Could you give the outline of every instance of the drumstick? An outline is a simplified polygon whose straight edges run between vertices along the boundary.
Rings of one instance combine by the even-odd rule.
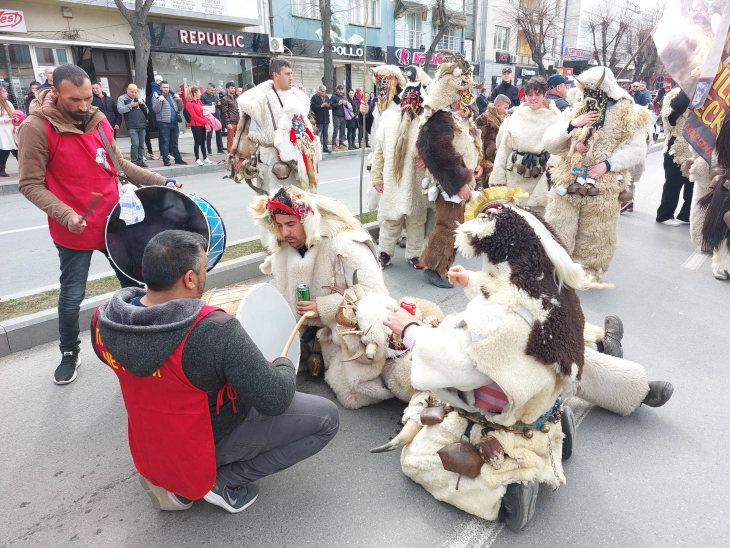
[[[314,316],[314,312],[310,311],[304,314],[299,320],[290,335],[288,339],[281,355],[282,357],[286,357],[296,335],[299,329],[303,323],[306,319]]]
[[[98,205],[100,201],[103,196],[101,193],[95,192],[90,192],[91,199],[87,208],[84,214],[82,215],[81,219],[82,223],[91,213]]]

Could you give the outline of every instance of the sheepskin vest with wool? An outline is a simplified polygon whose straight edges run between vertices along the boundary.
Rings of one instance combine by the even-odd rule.
[[[482,160],[480,164],[484,171],[484,177],[489,177],[492,171],[494,162],[496,155],[496,138],[500,127],[505,117],[498,114],[493,104],[490,104],[485,112],[476,119],[475,124],[481,133],[482,147]]]
[[[669,153],[672,157],[673,161],[681,168],[682,175],[688,178],[689,174],[684,165],[685,161],[694,157],[691,147],[683,136],[683,130],[690,112],[689,108],[677,118],[675,125],[671,125],[668,119],[672,113],[671,102],[679,93],[681,88],[677,87],[666,94],[662,104],[666,106],[662,110],[661,115],[666,138],[663,153]],[[673,144],[669,148],[669,142],[674,138]]]
[[[571,145],[568,152],[559,155],[561,161],[551,170],[552,180],[557,184],[568,186],[574,182],[576,177],[571,170],[577,158],[579,166],[590,166],[603,162],[611,157],[615,151],[630,140],[634,134],[648,124],[650,117],[650,113],[648,109],[635,105],[630,99],[621,99],[607,109],[605,123],[602,129],[603,136],[589,141],[587,145],[587,151],[583,154],[577,153],[576,148],[580,128],[574,129],[571,135]],[[617,195],[628,186],[630,176],[628,170],[619,172],[609,171],[597,180],[596,186],[602,192]],[[568,194],[563,198],[581,203],[592,198],[583,197],[578,194]],[[574,119],[577,115],[577,111],[573,110],[568,113],[567,119]]]
[[[505,185],[509,187],[525,186],[527,184],[534,186],[538,179],[528,179],[517,173],[516,169],[507,170],[513,152],[540,154],[545,150],[542,143],[542,138],[546,130],[558,120],[560,112],[551,101],[550,107],[533,110],[527,105],[520,105],[504,123],[501,142],[497,151],[493,170],[490,180],[490,185]],[[518,155],[518,163],[523,158]]]
[[[378,132],[377,138],[383,154],[383,168],[381,173],[372,173],[373,180],[379,180],[384,187],[378,210],[378,220],[398,220],[404,215],[416,215],[423,214],[428,206],[428,202],[422,191],[421,183],[426,171],[416,166],[416,159],[418,155],[415,145],[419,129],[419,118],[411,119],[398,113],[390,113],[386,111],[383,116]],[[396,180],[394,170],[396,160],[402,167],[402,174],[400,180]],[[402,151],[403,158],[395,158],[396,148]]]

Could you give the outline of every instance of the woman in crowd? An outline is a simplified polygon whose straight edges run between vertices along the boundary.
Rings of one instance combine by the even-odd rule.
[[[11,153],[17,158],[17,148],[13,132],[13,127],[14,110],[13,106],[8,100],[8,91],[2,86],[0,86],[0,177],[8,177],[6,170],[6,163],[8,158]]]
[[[191,118],[189,123],[194,139],[194,152],[196,159],[195,163],[201,167],[204,163],[211,164],[212,162],[207,158],[205,141],[206,135],[206,127],[207,121],[203,114],[202,103],[200,100],[201,89],[197,86],[191,86],[186,91],[186,101],[185,108]],[[199,154],[202,150],[203,161],[200,160]]]

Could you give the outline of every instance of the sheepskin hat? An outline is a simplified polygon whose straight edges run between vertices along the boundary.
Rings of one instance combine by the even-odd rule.
[[[283,246],[288,244],[281,234],[275,222],[274,215],[278,213],[293,215],[300,218],[306,235],[306,247],[309,248],[317,243],[324,237],[332,238],[341,232],[347,230],[359,230],[369,234],[343,203],[336,199],[316,194],[310,194],[297,187],[292,186],[277,188],[271,195],[260,195],[249,205],[249,209],[257,222],[271,232],[275,238],[269,238],[269,251],[273,253]]]
[[[481,88],[483,84],[476,85],[471,79],[472,68],[467,60],[459,53],[445,50],[438,53],[445,61],[440,65],[435,78],[428,88],[429,97],[424,105],[435,111],[447,108],[452,104],[465,98],[471,88]],[[472,100],[464,100],[466,104],[472,104],[477,97],[473,96]]]
[[[406,85],[406,79],[400,67],[393,65],[381,65],[374,68],[373,71],[374,76],[376,79],[386,77],[391,77],[396,79],[398,84],[402,87]]]
[[[630,95],[620,87],[615,78],[611,69],[601,66],[597,66],[586,71],[574,78],[574,85],[581,91],[580,95],[586,89],[594,90],[599,89],[605,92],[609,98],[617,101],[621,99],[627,99],[632,100]]]

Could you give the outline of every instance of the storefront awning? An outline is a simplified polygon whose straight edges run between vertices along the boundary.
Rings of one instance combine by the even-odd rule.
[[[447,22],[450,28],[463,28],[467,26],[467,20],[465,14],[461,12],[445,9],[447,20]],[[438,10],[434,8],[432,15],[432,23],[435,29],[441,25]]]
[[[101,49],[112,49],[133,50],[135,49],[133,45],[99,42],[95,42],[71,40],[60,40],[40,38],[30,38],[14,36],[8,34],[4,34],[0,36],[0,43],[25,44],[42,44],[64,46],[82,46]]]
[[[425,13],[429,10],[429,6],[413,0],[396,0],[394,5],[395,9],[395,17],[398,18],[408,13]]]

